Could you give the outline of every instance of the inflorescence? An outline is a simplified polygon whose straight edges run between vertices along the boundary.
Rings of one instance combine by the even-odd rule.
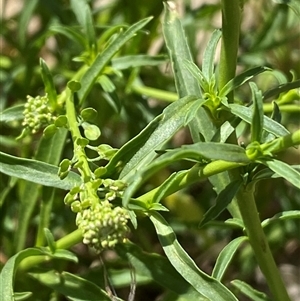
[[[105,179],[105,180],[98,179],[94,183],[90,182],[91,187],[87,188],[87,184],[81,187],[75,187],[65,197],[65,203],[71,206],[72,211],[77,213],[76,220],[76,224],[82,232],[83,238],[83,243],[93,247],[97,252],[101,252],[103,249],[110,248],[114,248],[116,244],[124,242],[129,232],[129,228],[127,225],[129,218],[128,212],[126,209],[119,206],[113,206],[112,201],[119,197],[121,197],[126,186],[122,181],[118,180]],[[89,194],[88,191],[96,182],[98,187],[98,194]]]
[[[43,125],[47,125],[52,123],[55,119],[50,110],[50,106],[48,104],[48,98],[47,94],[44,96],[38,96],[34,98],[33,97],[28,95],[27,97],[27,101],[25,104],[25,108],[23,112],[24,118],[22,125],[30,129],[30,130],[33,134],[37,132],[41,127]]]

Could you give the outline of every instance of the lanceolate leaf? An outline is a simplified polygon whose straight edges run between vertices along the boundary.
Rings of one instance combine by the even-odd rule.
[[[0,113],[0,122],[8,122],[20,120],[24,118],[23,112],[24,110],[24,105],[22,104],[23,105],[18,105],[11,107],[8,108],[1,112]]]
[[[95,33],[92,16],[90,8],[88,4],[85,0],[71,0],[71,5],[72,9],[74,12],[79,23],[83,28],[85,34],[87,38],[88,44],[88,45],[90,47],[90,51],[92,46],[96,47],[96,40]]]
[[[23,188],[23,198],[19,208],[18,227],[15,232],[14,243],[15,253],[23,249],[25,245],[28,229],[31,219],[32,215],[37,205],[38,198],[40,194],[40,185],[30,182],[26,182]],[[68,132],[66,129],[60,128],[55,135],[48,139],[47,140],[44,136],[41,140],[35,155],[35,160],[40,161],[54,165],[58,164],[65,144],[65,140]],[[43,210],[47,208],[51,213],[50,202],[47,206],[42,206]],[[43,218],[39,221],[47,221],[50,217],[49,215],[46,219]],[[50,199],[46,196],[43,200],[43,203]],[[43,225],[47,227],[49,225]]]
[[[234,255],[238,248],[242,243],[248,239],[246,236],[242,236],[235,239],[225,246],[223,250],[220,253],[218,257],[212,273],[212,277],[216,278],[217,280],[221,281]]]
[[[48,95],[49,103],[53,111],[55,109],[57,101],[57,96],[56,91],[53,80],[52,76],[48,67],[45,61],[41,58],[40,57],[40,61],[41,73],[45,88],[45,91]]]
[[[31,276],[40,282],[44,285],[58,292],[67,297],[68,300],[77,301],[110,301],[112,300],[107,293],[95,284],[85,279],[67,272],[60,273],[56,271],[52,270],[44,273],[30,273],[30,277]]]
[[[185,116],[197,99],[194,97],[188,96],[190,97],[185,97],[171,104],[163,111],[162,115],[155,118],[160,120],[157,125],[157,127],[143,144],[135,153],[131,149],[131,159],[127,162],[120,175],[120,178],[128,181],[131,177],[135,175],[137,171],[153,160],[156,155],[158,154],[154,151],[161,149],[164,144],[181,128],[182,128],[185,122]],[[125,147],[130,149],[129,143]],[[134,140],[134,145],[136,142]]]
[[[205,213],[203,218],[201,221],[199,226],[201,227],[210,221],[216,218],[217,217],[223,212],[234,197],[239,189],[242,183],[242,180],[237,180],[228,184],[218,195],[214,205]]]
[[[160,285],[180,295],[185,294],[186,297],[189,297],[189,300],[200,300],[196,298],[201,298],[202,295],[191,287],[189,283],[178,273],[166,258],[160,255],[156,254],[152,254],[144,252],[137,246],[131,243],[127,243],[118,245],[116,249],[117,253],[128,260],[134,268],[138,275],[147,276],[151,278]]]
[[[70,254],[73,254],[66,250],[56,250],[61,252],[56,253],[52,253],[45,248],[29,248],[19,252],[10,258],[6,263],[2,269],[0,276],[0,300],[11,301],[15,301],[13,288],[14,282],[14,277],[19,264],[24,259],[28,257],[33,256],[46,255],[55,258],[59,258],[74,261],[76,262],[77,260],[76,256]]]
[[[286,163],[275,159],[269,159],[267,160],[259,160],[259,162],[260,162],[267,166],[277,174],[282,177],[295,186],[300,189],[300,172],[295,169]]]
[[[84,48],[86,46],[85,39],[82,33],[79,31],[75,29],[70,27],[57,25],[52,25],[54,26],[50,26],[49,30],[54,33],[61,34],[76,42]]]
[[[189,283],[202,295],[210,300],[227,301],[237,301],[237,299],[222,283],[206,274],[198,268],[193,260],[189,256],[177,241],[176,236],[172,229],[159,213],[155,212],[150,214],[150,218],[155,227],[158,237],[166,255],[173,266],[183,277]]]
[[[185,159],[186,160],[190,160],[198,162],[201,164],[206,164],[208,160],[222,160],[230,162],[246,164],[250,162],[243,148],[236,145],[229,144],[213,143],[204,143],[200,142],[195,144],[190,145],[186,145],[180,148],[172,150],[169,150],[151,163],[151,164],[145,166],[139,171],[134,174],[134,178],[132,179],[132,183],[126,190],[123,197],[123,205],[126,207],[128,204],[130,199],[140,185],[156,172],[161,169],[176,161]],[[172,181],[167,185],[173,185],[173,180],[169,180]]]
[[[270,70],[269,68],[260,66],[261,67],[256,67],[248,70],[238,75],[227,83],[221,90],[220,92],[220,96],[225,96],[238,87],[245,83],[251,79],[255,76],[265,71]]]
[[[258,291],[253,288],[248,284],[240,280],[234,280],[230,282],[234,285],[240,292],[254,301],[271,301],[271,299],[267,297],[267,295],[263,293]]]
[[[39,161],[27,159],[20,158],[13,156],[0,152],[0,172],[19,178],[39,184],[58,188],[66,190],[69,190],[75,186],[81,185],[81,179],[79,175],[72,172],[63,180],[60,179],[57,174],[58,172],[58,167]]]
[[[142,20],[138,22],[130,27],[124,32],[120,33],[118,37],[101,53],[97,56],[95,60],[91,66],[81,79],[81,84],[82,88],[78,92],[81,104],[85,100],[89,92],[106,65],[110,60],[127,41],[131,39],[134,35],[148,23],[152,19],[151,17]]]
[[[198,82],[186,67],[186,61],[192,62],[192,58],[183,28],[177,14],[174,2],[168,1],[170,2],[164,2],[165,9],[164,9],[163,32],[166,45],[172,65],[177,93],[181,97],[190,95],[194,95],[201,99],[201,90]],[[199,108],[197,117],[192,120],[189,125],[192,137],[194,142],[200,142],[204,136],[205,141],[210,141],[215,131],[214,125],[204,108]]]
[[[214,61],[216,49],[218,43],[222,35],[221,30],[215,30],[212,35],[209,42],[206,47],[204,54],[202,65],[202,70],[204,75],[208,81],[212,78],[214,69]]]
[[[264,99],[265,99],[278,95],[283,92],[288,91],[292,89],[299,88],[300,86],[300,79],[299,79],[292,82],[282,84],[277,87],[266,91],[263,95]]]
[[[273,223],[275,223],[281,220],[287,220],[296,219],[300,219],[300,210],[292,210],[290,211],[284,211],[277,214],[272,217],[267,219],[262,222],[262,227],[265,227]]]
[[[289,131],[283,126],[270,118],[266,116],[264,116],[264,130],[265,130],[273,134],[278,137],[283,136],[289,134]],[[228,104],[229,108],[232,113],[240,118],[250,124],[252,123],[252,108],[251,108],[236,104]]]
[[[192,75],[186,68],[182,68],[185,60],[192,61],[192,57],[187,43],[185,34],[180,21],[178,18],[176,10],[175,2],[169,2],[164,2],[165,9],[164,12],[165,12],[163,24],[163,33],[165,38],[165,42],[168,49],[169,55],[173,68],[174,75],[176,87],[179,97],[183,97],[188,95],[192,95],[201,96],[200,88],[198,83]]]
[[[116,166],[123,168],[130,160],[134,154],[138,152],[147,141],[153,133],[158,127],[163,118],[163,115],[159,115],[147,125],[145,129],[144,129],[136,136],[131,140],[122,146],[119,151],[115,154],[106,166],[106,172],[105,176],[111,176],[116,170]]]
[[[16,271],[17,268],[20,262],[25,258],[30,256],[43,255],[45,255],[43,251],[39,249],[30,248],[22,251],[16,254],[9,259],[6,263],[2,269],[0,276],[0,300],[11,301],[15,301],[14,298],[13,283],[14,285],[14,278]]]
[[[258,90],[258,88],[255,83],[250,83],[250,87],[252,92],[252,97],[254,105],[252,118],[251,129],[251,140],[252,142],[257,141],[261,144],[263,130],[264,120],[263,106],[262,95],[261,91]]]
[[[153,56],[147,55],[129,55],[127,56],[117,57],[112,59],[112,67],[121,70],[129,68],[132,68],[144,66],[156,66],[165,62],[166,62],[166,56],[162,55]]]

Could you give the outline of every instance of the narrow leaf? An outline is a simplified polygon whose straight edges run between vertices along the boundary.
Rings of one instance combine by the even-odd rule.
[[[241,244],[248,239],[246,236],[242,236],[237,238],[233,240],[223,248],[223,249],[220,253],[216,261],[216,263],[212,272],[212,277],[216,278],[217,280],[221,281],[235,253]]]
[[[41,58],[40,57],[40,61],[41,73],[45,88],[45,91],[48,95],[49,103],[51,107],[54,110],[56,108],[57,102],[57,96],[56,91],[53,80],[52,76],[48,67],[45,61]]]
[[[26,45],[27,37],[26,37],[28,30],[28,25],[33,14],[35,9],[37,6],[39,2],[38,0],[32,0],[27,3],[27,5],[24,5],[22,10],[21,11],[18,29],[18,41],[20,44],[23,49]]]
[[[270,159],[266,160],[261,160],[258,162],[262,163],[267,166],[277,174],[285,179],[296,187],[300,189],[300,172],[295,169],[288,164],[284,162],[274,159]]]
[[[220,93],[220,97],[228,95],[230,92],[234,90],[238,87],[242,85],[251,79],[255,76],[265,71],[270,70],[270,68],[259,66],[261,67],[256,67],[248,70],[238,75],[227,83],[221,90]]]
[[[168,50],[174,73],[176,89],[180,98],[189,95],[195,95],[200,96],[201,92],[198,83],[189,71],[185,68],[183,66],[185,60],[192,61],[192,56],[189,49],[184,31],[181,24],[176,11],[176,7],[174,2],[168,1],[170,2],[164,2],[164,8],[163,33],[165,38],[165,42]]]
[[[29,275],[44,285],[56,291],[65,296],[70,300],[75,301],[111,301],[111,298],[107,295],[108,294],[95,284],[85,279],[67,272],[60,273],[57,271],[52,270],[44,273],[30,273]]]
[[[105,176],[110,177],[115,171],[116,167],[123,167],[131,160],[133,154],[137,153],[142,146],[146,143],[149,138],[158,127],[163,118],[163,115],[159,115],[154,119],[136,136],[128,142],[122,146],[116,154],[112,158],[106,166],[106,171]]]
[[[168,224],[158,212],[154,212],[150,214],[150,219],[154,225],[161,244],[169,260],[174,267],[183,277],[189,283],[202,295],[210,300],[227,301],[237,301],[236,297],[220,282],[206,274],[198,268],[194,262],[185,251],[178,242],[172,228]]]
[[[292,82],[282,84],[277,87],[266,91],[263,95],[264,99],[270,98],[271,97],[276,96],[283,92],[288,91],[293,89],[298,88],[300,87],[300,79],[299,79]]]
[[[261,223],[262,227],[264,227],[268,226],[273,223],[275,223],[281,220],[285,220],[300,219],[300,210],[292,210],[290,211],[284,211],[277,214],[272,217],[265,220]]]
[[[186,67],[186,61],[192,62],[192,57],[186,38],[184,30],[177,14],[175,2],[168,1],[164,3],[163,35],[164,35],[166,45],[172,66],[177,93],[181,97],[191,95],[195,95],[201,99],[201,90],[198,82]],[[189,125],[193,141],[196,142],[202,141],[204,136],[205,141],[210,141],[214,134],[215,128],[213,123],[204,108],[199,108],[197,118],[194,118]]]
[[[16,271],[17,268],[21,261],[26,258],[31,256],[44,255],[44,253],[42,250],[34,248],[30,248],[25,250],[24,250],[16,254],[9,259],[4,266],[1,271],[0,278],[0,300],[11,301],[15,301],[14,298],[13,283],[14,285],[14,278]]]
[[[195,97],[188,96],[190,97],[185,97],[171,104],[163,111],[162,116],[157,117],[157,119],[161,119],[158,124],[156,128],[137,152],[135,153],[131,150],[132,157],[131,158],[124,167],[120,175],[120,178],[128,181],[131,177],[135,175],[137,171],[146,165],[154,159],[158,154],[154,151],[161,149],[164,144],[171,139],[176,132],[181,128],[182,128],[185,122],[185,117],[187,113],[190,109],[193,104],[197,101]]]
[[[201,87],[204,93],[209,91],[209,79],[206,78],[203,73],[198,67],[197,65],[190,61],[185,60],[184,63],[187,69],[197,81]]]
[[[70,190],[72,188],[81,184],[81,179],[79,175],[71,171],[68,176],[64,180],[60,180],[59,176],[57,175],[58,171],[58,167],[39,161],[29,159],[25,159],[13,156],[0,152],[0,172],[12,176],[19,178],[42,185],[54,187],[66,190]]]
[[[234,286],[244,295],[250,298],[251,300],[256,301],[271,301],[271,299],[267,297],[267,295],[263,293],[258,291],[253,288],[248,284],[240,280],[234,280],[230,283]]]
[[[22,120],[24,117],[23,113],[24,109],[24,104],[20,104],[22,105],[18,105],[10,107],[0,112],[0,122],[5,122],[7,123],[13,121]]]
[[[81,103],[83,103],[96,80],[111,59],[127,41],[128,41],[141,29],[153,18],[151,17],[142,20],[129,27],[126,31],[122,33],[101,53],[97,56],[95,60],[91,66],[84,75],[81,80],[81,84],[82,88],[78,91],[78,95]]]
[[[151,56],[149,55],[129,55],[127,56],[117,57],[112,59],[112,67],[119,70],[123,70],[125,69],[138,67],[147,66],[156,66],[166,62],[166,56],[164,55]]]
[[[86,45],[85,38],[82,33],[75,29],[70,27],[57,25],[52,25],[54,26],[50,26],[49,30],[54,33],[63,35],[82,46],[84,48]]]
[[[18,293],[20,292],[15,292],[14,295],[14,301],[21,301],[26,300],[32,296],[32,292],[24,292]]]
[[[192,288],[188,282],[175,269],[166,258],[160,255],[156,254],[143,252],[138,246],[130,243],[124,244],[119,244],[116,248],[117,253],[123,258],[129,261],[134,268],[137,274],[143,276],[150,277],[154,281],[160,285],[180,295],[185,294],[191,299],[188,300],[198,300],[197,297],[200,298],[202,295]]]
[[[140,185],[156,172],[174,162],[180,160],[190,160],[198,162],[202,164],[206,164],[208,160],[223,160],[232,162],[237,163],[242,163],[244,164],[250,162],[243,148],[236,145],[229,144],[213,143],[204,143],[200,142],[195,144],[182,146],[182,147],[177,149],[169,150],[158,158],[148,165],[142,166],[141,167],[140,171],[135,172],[131,185],[127,188],[123,196],[123,206],[127,207],[130,199]],[[167,185],[173,185],[173,181],[172,181]]]
[[[80,25],[82,26],[87,39],[90,50],[91,50],[93,45],[96,46],[96,40],[95,33],[92,16],[90,8],[86,0],[71,0],[71,7],[76,16],[77,19]]]
[[[31,221],[32,215],[37,205],[36,205],[41,191],[39,185],[31,182],[26,182],[23,188],[23,198],[19,208],[18,221],[18,227],[15,232],[14,243],[15,253],[23,249],[25,245],[29,225]],[[35,160],[40,161],[54,165],[58,164],[62,153],[68,131],[62,128],[57,131],[55,135],[49,139],[43,137],[41,140],[35,155]],[[47,208],[51,214],[51,206],[42,206],[43,210]],[[49,221],[50,215],[46,215],[46,219],[41,218],[46,222]],[[44,202],[51,200],[47,197],[42,199]],[[42,228],[47,227],[46,223]]]
[[[205,77],[208,81],[212,78],[214,70],[214,61],[216,49],[218,43],[222,35],[222,34],[221,30],[215,30],[212,35],[205,49],[202,65],[202,70]]]
[[[242,183],[242,180],[235,180],[227,185],[218,195],[216,199],[215,203],[204,215],[199,225],[200,228],[210,221],[213,220],[219,216],[226,208],[230,203],[235,196],[240,187]]]
[[[277,137],[284,136],[290,133],[289,132],[284,126],[283,126],[270,118],[266,116],[264,116],[264,124],[263,129],[273,134]],[[239,117],[243,120],[250,124],[252,123],[252,108],[249,108],[241,105],[235,104],[229,104],[228,106],[231,112],[235,115]]]
[[[261,91],[259,91],[257,86],[256,84],[251,82],[250,85],[254,107],[253,105],[253,111],[251,127],[251,142],[257,141],[257,142],[261,143],[262,141],[262,137],[264,122],[264,115],[263,106],[262,95]]]

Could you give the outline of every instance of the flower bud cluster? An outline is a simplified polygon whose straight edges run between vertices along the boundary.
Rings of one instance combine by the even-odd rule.
[[[105,192],[105,199],[109,200],[107,201],[112,201],[116,198],[118,197],[122,197],[123,192],[126,187],[126,183],[120,180],[105,179],[102,183],[103,187],[104,188],[99,188]]]
[[[37,132],[42,125],[47,125],[51,123],[55,118],[51,113],[50,108],[48,104],[48,98],[47,94],[44,96],[38,96],[34,98],[28,95],[27,97],[27,101],[25,105],[25,108],[23,112],[24,118],[22,125],[28,127],[31,131],[33,134]]]
[[[103,201],[92,205],[92,206],[77,213],[76,223],[79,229],[81,229],[83,236],[83,243],[89,245],[94,248],[99,252],[106,248],[114,248],[116,244],[120,242],[124,242],[125,238],[129,231],[127,224],[129,217],[126,209],[118,206],[113,208],[111,203],[107,200]]]

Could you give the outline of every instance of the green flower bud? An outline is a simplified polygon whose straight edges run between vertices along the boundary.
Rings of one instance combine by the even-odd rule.
[[[74,201],[71,205],[71,210],[76,213],[80,212],[82,209],[80,201],[76,200],[78,201]]]
[[[106,200],[79,212],[78,213],[76,219],[76,223],[79,229],[81,229],[83,236],[83,243],[87,244],[94,248],[99,252],[106,248],[114,248],[117,243],[123,242],[129,230],[127,224],[129,217],[126,209],[119,207],[112,208],[112,205]]]

